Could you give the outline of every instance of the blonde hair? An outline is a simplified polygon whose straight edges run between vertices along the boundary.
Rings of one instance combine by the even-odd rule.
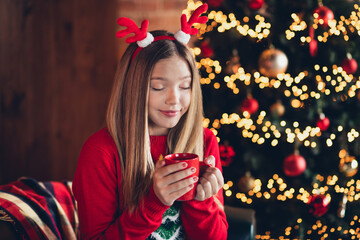
[[[137,47],[136,43],[130,44],[119,63],[116,73],[107,112],[107,128],[117,147],[122,175],[121,178],[121,188],[123,192],[123,207],[132,212],[142,205],[142,199],[149,189],[152,183],[152,175],[154,171],[154,164],[150,150],[150,139],[148,127],[148,101],[150,78],[155,65],[159,60],[169,58],[173,56],[180,56],[188,63],[190,71],[192,75],[192,88],[190,105],[188,110],[182,117],[179,122],[174,128],[170,129],[167,137],[168,153],[183,152],[188,152],[198,154],[201,160],[203,157],[203,129],[202,124],[203,112],[201,86],[199,79],[199,74],[192,54],[188,47],[176,41],[168,40],[161,40],[154,42],[139,52],[133,60],[132,58],[133,54]],[[173,35],[165,31],[152,31],[153,36],[164,35]]]

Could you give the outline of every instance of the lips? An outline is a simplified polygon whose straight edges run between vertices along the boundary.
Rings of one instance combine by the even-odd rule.
[[[160,110],[160,112],[164,115],[168,117],[173,117],[177,116],[180,112],[181,111],[166,111]]]

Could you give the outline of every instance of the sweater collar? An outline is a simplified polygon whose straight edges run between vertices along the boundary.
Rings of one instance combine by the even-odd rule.
[[[161,154],[162,155],[165,156],[167,153],[167,135],[160,135],[156,136],[150,136],[151,152],[152,157],[155,163],[159,158]]]

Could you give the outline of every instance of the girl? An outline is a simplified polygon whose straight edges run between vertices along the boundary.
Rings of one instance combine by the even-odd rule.
[[[156,31],[150,33],[155,39],[148,46],[140,48],[137,43],[130,44],[119,63],[107,113],[107,128],[97,132],[88,139],[82,148],[73,182],[73,190],[78,204],[81,239],[87,239],[227,239],[227,221],[222,207],[223,203],[222,187],[223,180],[217,140],[211,131],[202,127],[203,112],[200,81],[194,59],[188,47],[174,38],[173,34],[163,31]],[[189,152],[197,154],[207,166],[203,167],[199,178],[185,178],[192,173],[193,169],[186,169],[186,164],[181,163],[165,166],[165,161],[158,160],[164,155],[176,152]],[[182,202],[175,200],[193,188],[195,182],[198,182],[195,199]]]

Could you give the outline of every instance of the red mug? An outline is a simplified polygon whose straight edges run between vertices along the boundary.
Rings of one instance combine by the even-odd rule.
[[[198,155],[190,153],[176,153],[174,154],[170,154],[165,156],[164,158],[166,165],[168,165],[181,162],[186,162],[187,164],[187,168],[195,167],[196,171],[194,173],[187,177],[187,178],[194,177],[199,177],[199,159]],[[184,194],[184,195],[177,199],[179,201],[185,201],[194,199],[197,185],[197,181],[195,184],[194,182],[194,187],[188,192]]]

